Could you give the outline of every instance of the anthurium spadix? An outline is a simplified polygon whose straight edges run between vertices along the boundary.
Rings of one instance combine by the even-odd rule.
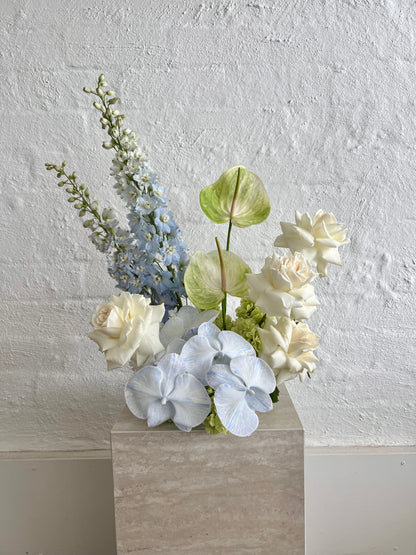
[[[230,222],[234,225],[241,228],[260,223],[266,219],[270,212],[270,202],[265,188],[259,177],[242,166],[235,166],[225,171],[215,183],[204,188],[200,194],[200,205],[205,214],[216,223],[225,223]]]
[[[199,251],[195,251],[191,258],[185,273],[184,280],[185,287],[188,297],[195,306],[203,310],[212,309],[217,308],[224,298],[227,293],[233,296],[240,297],[248,296],[248,285],[245,273],[251,273],[250,267],[239,257],[235,254],[229,251],[221,251],[224,265],[222,270],[219,251],[215,250],[205,254]]]

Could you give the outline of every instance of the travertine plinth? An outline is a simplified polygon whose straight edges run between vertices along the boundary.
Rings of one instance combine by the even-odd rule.
[[[118,555],[143,553],[190,554],[304,554],[304,452],[303,429],[286,389],[281,387],[280,401],[270,413],[260,414],[260,427],[250,438],[239,438],[232,436],[209,436],[202,427],[187,433],[177,430],[174,425],[166,424],[149,430],[145,421],[135,419],[126,407],[112,431],[112,448],[116,527]]]

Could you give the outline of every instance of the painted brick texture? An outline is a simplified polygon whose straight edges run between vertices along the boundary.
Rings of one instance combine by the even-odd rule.
[[[4,323],[0,348],[0,450],[55,450],[108,448],[110,429],[123,405],[122,391],[130,370],[106,371],[104,359],[86,336],[93,308],[115,291],[102,256],[95,250],[51,174],[44,171],[44,161],[60,163],[64,158],[102,203],[123,209],[109,178],[110,154],[99,147],[104,139],[91,99],[81,91],[84,85],[93,87],[100,72],[120,95],[129,126],[138,133],[170,197],[172,208],[191,249],[212,250],[214,234],[224,237],[226,231],[205,219],[197,206],[199,190],[216,179],[225,168],[242,163],[259,175],[269,190],[273,213],[263,225],[234,233],[233,248],[258,272],[280,230],[279,220],[292,221],[295,209],[313,212],[320,207],[333,212],[348,226],[352,244],[342,249],[343,268],[330,267],[329,278],[316,284],[321,306],[309,324],[321,338],[319,367],[309,383],[292,382],[287,385],[303,422],[308,445],[414,444],[416,428],[415,318],[416,244],[415,220],[416,144],[416,7],[410,1],[369,4],[364,2],[182,1],[138,2],[18,0],[0,3],[0,88],[1,92],[0,175],[2,198],[0,209],[0,302]]]

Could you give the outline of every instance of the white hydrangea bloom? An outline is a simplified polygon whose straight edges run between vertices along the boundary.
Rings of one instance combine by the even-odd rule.
[[[200,325],[205,322],[211,322],[216,319],[219,313],[217,310],[210,310],[202,311],[192,306],[185,306],[176,311],[171,311],[169,314],[169,318],[160,331],[160,337],[162,344],[166,347],[173,341],[177,339],[182,339],[186,340],[193,335],[197,335],[197,330]]]
[[[299,252],[303,254],[314,267],[316,267],[321,277],[327,275],[327,264],[332,263],[341,266],[341,262],[338,250],[339,246],[349,243],[349,239],[346,238],[346,230],[343,224],[337,222],[335,216],[331,213],[327,213],[322,210],[318,210],[312,219],[308,213],[302,215],[297,210],[295,214],[296,224],[285,222],[281,222],[281,226],[283,233],[276,238],[274,245],[277,247],[289,248],[292,252]]]
[[[312,351],[316,349],[318,345],[319,337],[314,334],[305,323],[296,323],[288,317],[280,317],[276,323],[269,319],[266,324],[264,329],[259,330],[262,341],[262,349],[260,356],[264,361],[268,363],[275,373],[278,385],[297,376],[303,381],[308,373],[313,372],[316,366],[317,358]]]
[[[275,253],[266,259],[260,274],[246,274],[249,286],[249,298],[264,312],[270,316],[284,316],[291,317],[296,320],[301,320],[309,318],[319,304],[314,292],[314,288],[310,283],[315,275],[305,257],[299,253],[290,253],[280,256]]]

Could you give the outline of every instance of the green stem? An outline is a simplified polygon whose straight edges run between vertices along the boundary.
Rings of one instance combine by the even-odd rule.
[[[96,219],[97,223],[101,230],[100,234],[101,233],[105,233],[106,236],[110,236],[112,238],[114,247],[117,251],[121,250],[113,233],[110,233],[103,225],[102,219],[97,209],[94,208],[93,204],[86,195],[84,191],[79,188],[75,178],[71,174],[67,174],[62,166],[60,169],[61,174],[66,177],[67,183],[71,184],[74,190],[74,192],[82,202],[84,204],[84,208]]]
[[[224,297],[222,301],[222,311],[223,329],[226,330],[226,312],[227,300],[226,285],[226,281],[225,266],[222,252],[217,236],[215,239],[218,251],[220,264],[221,276],[221,288],[224,293]]]

